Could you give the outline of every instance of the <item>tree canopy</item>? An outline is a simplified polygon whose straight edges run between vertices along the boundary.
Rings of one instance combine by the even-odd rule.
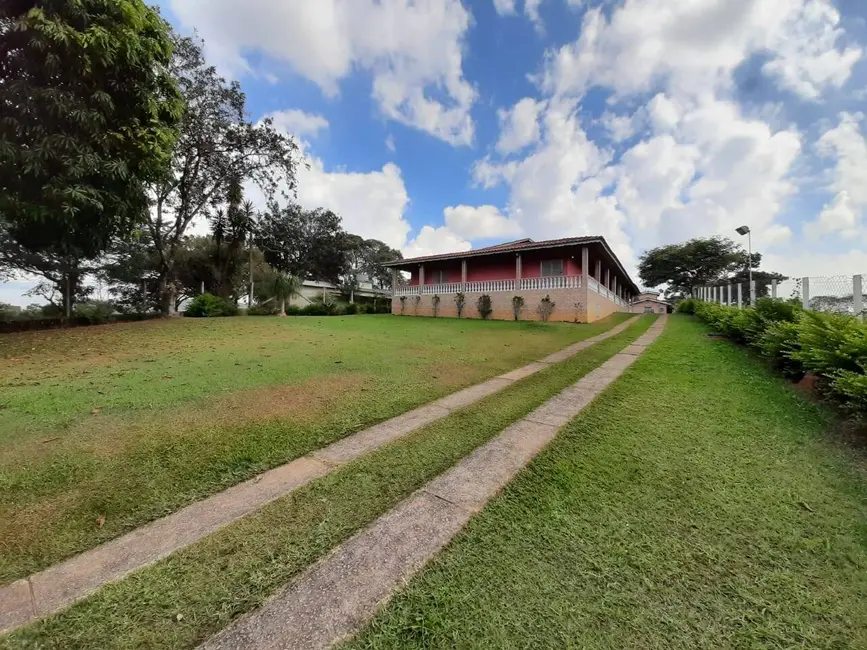
[[[693,239],[682,243],[665,245],[645,252],[639,259],[638,271],[642,283],[648,287],[657,287],[666,283],[670,292],[674,293],[691,294],[696,287],[713,284],[738,272],[748,265],[748,253],[740,246],[728,238],[718,237]],[[757,268],[761,260],[761,255],[754,253],[751,262],[753,268]]]
[[[147,208],[146,184],[162,176],[170,157],[182,108],[178,87],[168,68],[172,51],[169,25],[141,0],[10,0],[0,4],[0,102],[3,117],[0,121],[0,212],[7,221],[7,231],[19,247],[31,252],[50,250],[53,256],[93,257],[102,251],[116,234],[128,232],[143,218]]]

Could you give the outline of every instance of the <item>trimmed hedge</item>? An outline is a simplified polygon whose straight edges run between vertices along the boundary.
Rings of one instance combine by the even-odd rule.
[[[760,298],[754,309],[740,309],[702,301],[684,300],[678,306],[678,313],[693,313],[706,322],[718,332],[738,342],[754,347],[779,370],[788,377],[797,380],[809,372],[820,378],[819,387],[826,395],[860,417],[867,416],[867,326],[851,316],[805,311],[796,303],[768,298]]]
[[[211,294],[205,293],[195,297],[186,308],[184,312],[184,317],[209,317],[236,316],[239,312],[237,305],[232,302]]]

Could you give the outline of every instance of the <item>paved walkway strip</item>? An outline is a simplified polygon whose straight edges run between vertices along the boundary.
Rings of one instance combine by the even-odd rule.
[[[617,335],[634,323],[638,317],[634,317],[607,331],[569,346],[539,361],[462,390],[342,439],[334,443],[190,505],[172,514],[144,525],[124,535],[0,589],[0,632],[9,632],[34,619],[50,615],[84,598],[106,584],[157,561],[193,543],[351,461],[499,391],[516,381],[532,375],[551,364],[560,362],[597,343]]]
[[[304,572],[257,611],[242,618],[201,645],[199,650],[314,650],[330,648],[356,632],[388,601],[395,590],[405,583],[445,546],[488,501],[495,495],[556,436],[557,432],[628,368],[662,331],[666,322],[663,316],[636,342],[491,440],[377,520],[369,527],[339,546],[328,556]]]

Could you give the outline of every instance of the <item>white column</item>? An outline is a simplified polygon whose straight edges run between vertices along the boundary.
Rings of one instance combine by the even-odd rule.
[[[802,305],[804,309],[809,309],[810,305],[810,296],[809,277],[803,277],[802,280]]]
[[[516,256],[516,279],[520,280],[522,277],[522,260],[521,255],[519,252]]]
[[[423,290],[423,287],[425,283],[425,274],[424,265],[420,263],[419,268],[419,294],[421,294]]]
[[[467,259],[462,260],[461,277],[461,282],[464,286],[467,281]],[[464,288],[466,287],[462,287],[462,289]]]
[[[597,260],[595,267],[595,278],[599,284],[602,284],[602,265],[600,260]]]
[[[737,287],[737,303],[738,309],[743,309],[743,290],[742,292],[743,284],[738,282]]]
[[[611,290],[611,278],[610,269],[606,269],[605,272],[605,288]]]
[[[751,307],[755,307],[756,303],[756,281],[754,280],[750,282],[750,301]]]
[[[392,289],[391,294],[393,298],[396,292],[398,272],[396,268],[391,268]]]
[[[862,275],[853,275],[853,311],[856,318],[863,321],[863,312],[864,308],[863,301],[863,292]]]
[[[730,306],[732,305],[732,285],[728,283],[727,288],[727,305]]]
[[[772,298],[776,299],[777,297],[777,280],[773,279],[771,284]]]
[[[589,278],[589,248],[585,246],[586,247],[582,247],[582,262],[581,266],[582,270],[582,274],[585,279],[584,285],[589,287],[589,283],[586,278]]]

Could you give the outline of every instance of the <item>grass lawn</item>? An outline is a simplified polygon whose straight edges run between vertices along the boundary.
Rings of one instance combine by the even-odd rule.
[[[7,583],[278,464],[457,389],[508,370],[604,330],[627,318],[624,314],[594,325],[487,322],[468,320],[385,317],[182,319],[0,336],[0,583]]]
[[[476,448],[615,354],[647,330],[654,318],[644,317],[617,336],[597,344],[566,361],[547,368],[475,404],[458,411],[324,477],[187,548],[104,589],[66,611],[0,639],[0,648],[6,650],[32,648],[67,650],[114,649],[189,650],[242,613],[250,611],[300,571]]]
[[[398,648],[639,648],[867,648],[867,483],[857,468],[862,453],[844,449],[825,436],[832,420],[740,349],[725,341],[708,339],[705,326],[687,317],[672,317],[663,335],[624,376],[568,426],[553,443],[492,504],[355,639],[344,646],[347,650]]]

